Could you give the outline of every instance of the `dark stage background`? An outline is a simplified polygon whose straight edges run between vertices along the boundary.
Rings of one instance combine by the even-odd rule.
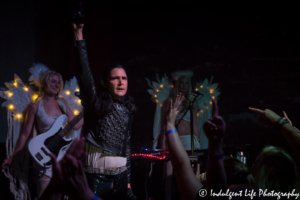
[[[298,92],[300,59],[299,54],[299,14],[291,12],[254,12],[234,14],[230,12],[226,14],[204,11],[205,9],[199,5],[186,4],[182,5],[146,4],[123,4],[94,1],[83,1],[83,11],[86,17],[84,36],[87,42],[90,64],[95,80],[96,85],[99,85],[98,75],[103,67],[112,62],[120,63],[129,69],[129,92],[135,99],[139,110],[135,118],[132,130],[132,147],[151,147],[152,139],[152,129],[155,109],[155,105],[147,92],[149,88],[145,79],[155,80],[157,74],[161,76],[179,70],[189,69],[194,71],[193,83],[215,76],[213,82],[218,82],[221,93],[218,103],[220,112],[227,125],[225,140],[225,146],[229,148],[249,144],[254,156],[266,144],[281,146],[290,151],[284,136],[277,130],[264,127],[257,124],[255,115],[248,112],[248,106],[264,109],[268,108],[280,114],[285,110],[295,126],[300,127],[297,114],[299,110],[300,96]],[[29,69],[33,63],[43,62],[50,68],[62,74],[65,81],[75,76],[75,62],[73,46],[74,42],[71,28],[70,19],[76,8],[75,4],[71,1],[24,1],[0,1],[0,87],[4,87],[4,82],[12,81],[14,72],[27,84],[29,76]],[[144,183],[146,175],[146,168],[142,167],[133,172],[133,188],[140,199],[145,198]],[[7,129],[6,109],[1,107],[0,112],[0,121],[1,163],[5,156],[5,144]],[[153,185],[158,184],[150,179],[148,184],[149,196],[160,198],[162,191]],[[1,176],[1,191],[3,195],[8,193],[8,182]],[[0,103],[5,102],[1,98]]]

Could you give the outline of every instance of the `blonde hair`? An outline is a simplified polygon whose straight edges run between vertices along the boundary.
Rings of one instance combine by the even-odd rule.
[[[264,148],[257,158],[254,165],[252,169],[252,174],[255,180],[257,187],[264,190],[267,189],[270,191],[272,190],[276,191],[285,192],[291,191],[296,188],[296,192],[299,191],[299,177],[296,164],[291,156],[287,152],[280,148],[272,146],[269,146]]]
[[[41,84],[39,97],[43,96],[45,91],[45,86],[49,87],[49,82],[50,84],[51,78],[55,75],[57,75],[59,77],[60,81],[60,85],[58,93],[54,96],[57,98],[58,98],[58,94],[63,90],[63,81],[62,77],[59,73],[49,70],[46,71],[41,75],[40,80],[40,84]]]

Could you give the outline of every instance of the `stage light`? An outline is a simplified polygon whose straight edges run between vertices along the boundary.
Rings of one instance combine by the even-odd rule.
[[[79,113],[79,111],[78,110],[74,110],[74,115],[78,115]]]
[[[32,97],[32,100],[35,101],[38,97],[37,93],[36,95],[35,93]]]
[[[160,88],[163,88],[163,85],[160,85]]]
[[[8,105],[8,108],[11,110],[15,109],[14,108],[14,106],[15,105],[12,104]]]
[[[18,114],[20,113],[16,114],[16,118],[19,119],[23,118],[22,117],[22,114]]]
[[[154,95],[155,99],[157,96],[158,95]]]
[[[13,95],[13,93],[11,92],[9,92],[7,93],[8,97],[14,96]]]
[[[201,85],[200,88],[203,88],[203,85]]]
[[[210,89],[210,93],[212,94],[213,93],[213,89]]]
[[[79,88],[77,88],[76,87],[75,92],[80,92]]]
[[[70,91],[68,90],[64,93],[66,93],[66,95],[70,95]]]
[[[26,91],[28,91],[28,88],[25,86],[22,88]]]

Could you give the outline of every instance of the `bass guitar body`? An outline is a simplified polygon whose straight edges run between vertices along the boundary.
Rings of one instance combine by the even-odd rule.
[[[62,136],[59,133],[63,130],[67,120],[67,116],[64,114],[57,118],[49,130],[46,132],[37,136],[30,140],[28,147],[28,149],[30,153],[37,163],[41,166],[48,168],[52,166],[51,157],[47,155],[50,153],[52,153],[58,158],[64,148],[68,146],[73,140],[72,138],[68,139],[66,139]]]

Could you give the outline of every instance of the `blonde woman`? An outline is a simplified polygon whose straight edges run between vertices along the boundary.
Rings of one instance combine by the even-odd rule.
[[[41,134],[49,130],[54,122],[60,115],[65,114],[68,116],[68,122],[72,121],[74,115],[65,99],[59,98],[58,94],[62,91],[63,87],[63,82],[62,78],[60,74],[53,71],[47,70],[43,72],[38,72],[35,74],[39,74],[38,78],[34,78],[37,80],[33,80],[40,88],[40,98],[36,101],[31,104],[28,108],[22,131],[21,131],[14,150],[12,155],[3,161],[2,166],[3,170],[4,169],[11,164],[13,160],[19,152],[23,149],[27,142],[35,126],[36,126],[37,134]],[[52,168],[45,169],[35,166],[35,173],[37,180],[37,192],[36,196],[39,197],[50,181],[50,179],[52,176]],[[83,124],[83,118],[72,128],[77,131]],[[38,70],[36,66],[31,69],[32,74]]]
[[[190,101],[193,101],[194,96],[188,95],[192,92],[191,79],[193,75],[193,71],[179,71],[172,74],[172,78],[175,83],[173,94],[171,93],[170,97],[165,101],[162,112],[163,114],[162,119],[164,119],[168,102],[173,99],[174,100],[176,96],[180,93],[185,97],[181,104],[178,108],[178,115],[177,113],[175,124],[178,130],[178,134],[183,145],[185,150],[191,150],[191,125],[190,127],[191,120],[189,106]],[[193,105],[192,111],[193,115],[193,133],[194,149],[200,149],[199,136],[197,121],[198,104],[197,100]],[[166,142],[164,132],[165,128],[163,126],[161,130],[162,142],[162,149],[166,149]]]

